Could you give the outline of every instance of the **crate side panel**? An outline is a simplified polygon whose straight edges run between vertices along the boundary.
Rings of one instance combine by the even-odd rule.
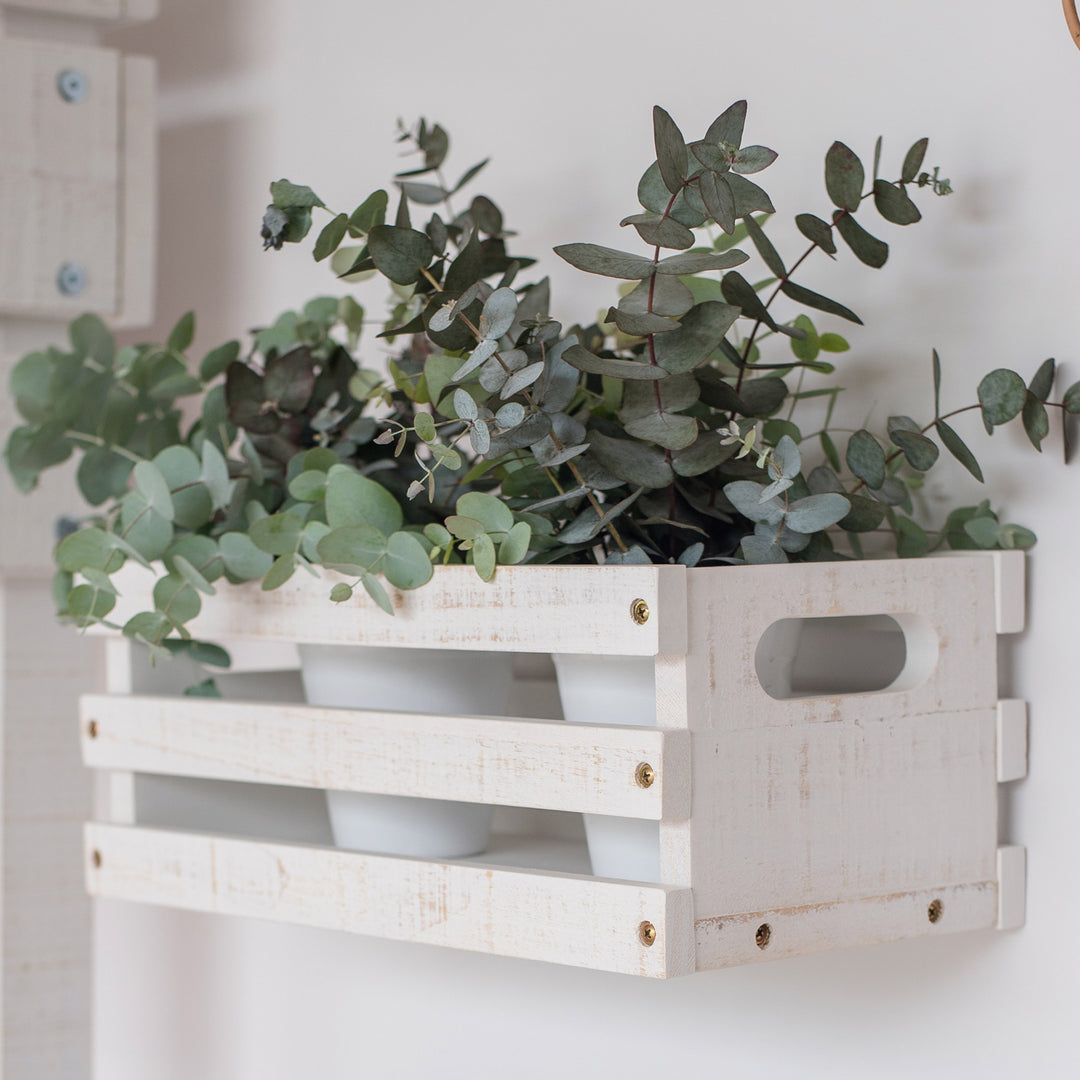
[[[998,795],[995,771],[996,710],[910,717],[881,716],[869,712],[860,720],[716,733],[693,733],[692,877],[698,918],[771,908],[790,907],[994,879]]]
[[[145,829],[90,824],[86,831],[88,888],[93,895],[272,920],[651,977],[686,973],[693,948],[686,891],[567,875],[369,855],[323,848],[295,846]],[[638,929],[647,920],[659,933],[652,946],[644,945]],[[666,942],[669,925],[686,940]]]
[[[703,668],[692,673],[697,688],[691,725],[727,729],[806,722],[856,720],[870,708],[902,715],[992,707],[997,700],[995,566],[993,559],[977,555],[968,557],[758,566],[690,572],[688,591],[690,610],[690,652]],[[927,647],[938,659],[926,663],[927,678],[908,688],[866,693],[774,699],[761,687],[756,668],[756,652],[765,630],[780,620],[871,615],[915,616],[930,629]],[[908,655],[915,657],[924,638],[914,632],[908,635]],[[907,671],[896,682],[903,687]]]

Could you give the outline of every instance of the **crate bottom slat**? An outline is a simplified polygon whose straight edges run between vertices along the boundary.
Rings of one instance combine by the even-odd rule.
[[[498,867],[478,862],[441,862],[165,830],[93,823],[85,827],[87,890],[95,896],[270,920],[635,975],[664,978],[691,973],[693,969],[693,923],[690,889],[600,879],[566,873]],[[640,928],[647,922],[656,930],[654,942],[646,945]]]

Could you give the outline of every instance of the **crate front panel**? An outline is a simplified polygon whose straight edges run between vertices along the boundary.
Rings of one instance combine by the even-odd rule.
[[[270,784],[279,784],[595,813],[650,819],[685,818],[689,812],[689,740],[686,732],[504,718],[383,713],[289,705],[132,695],[87,695],[80,706],[83,759],[91,767]],[[641,764],[651,765],[655,780],[646,788],[637,779]]]
[[[376,936],[651,977],[669,977],[693,971],[693,925],[689,890],[472,864],[428,861],[168,831],[95,824],[86,828],[87,884],[92,895],[222,914],[246,916]],[[643,943],[640,927],[650,922],[658,935],[651,946]]]
[[[327,571],[317,579],[300,571],[283,587],[264,593],[257,584],[223,587],[219,596],[205,600],[201,614],[188,625],[194,635],[211,640],[250,640],[474,650],[652,656],[661,653],[681,654],[686,651],[686,569],[681,566],[620,566],[617,572],[597,566],[549,567],[500,567],[491,583],[482,581],[471,566],[437,567],[433,581],[419,589],[405,592],[387,587],[396,614],[383,613],[360,589],[346,604],[332,604],[328,598],[332,584],[345,578]],[[122,595],[111,618],[118,623],[151,606],[152,577],[135,565],[115,576]],[[636,600],[644,600],[649,612],[645,622],[636,622],[631,612]]]

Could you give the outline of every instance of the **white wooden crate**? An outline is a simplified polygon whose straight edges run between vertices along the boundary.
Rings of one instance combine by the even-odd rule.
[[[111,641],[110,694],[83,698],[81,724],[85,763],[113,773],[111,821],[86,827],[88,886],[95,895],[251,916],[657,977],[908,937],[1023,923],[1023,849],[997,847],[997,783],[1025,774],[1026,718],[1022,703],[997,701],[996,635],[1023,627],[1023,555],[1007,553],[929,559],[732,568],[622,567],[502,568],[489,586],[464,567],[443,569],[425,590],[392,595],[398,614],[388,618],[365,599],[331,607],[327,582],[301,577],[271,594],[247,587],[223,589],[191,627],[197,635],[240,643],[326,642],[527,652],[590,652],[655,658],[657,728],[577,724],[507,717],[448,717],[134,694],[125,642]],[[563,870],[529,868],[527,852],[446,862],[364,854],[319,846],[146,827],[134,820],[133,773],[373,792],[651,819],[660,822],[662,884],[604,880]],[[906,632],[907,661],[899,677],[883,692],[776,699],[765,692],[756,674],[755,653],[765,629],[780,619],[889,614]],[[635,779],[642,762],[652,764],[657,781],[645,789]],[[146,591],[134,581],[123,603],[137,611]],[[631,617],[636,600],[649,606],[644,623]]]

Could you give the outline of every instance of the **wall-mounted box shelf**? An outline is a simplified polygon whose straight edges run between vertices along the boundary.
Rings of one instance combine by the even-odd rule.
[[[388,618],[363,600],[331,607],[327,581],[295,580],[276,592],[224,587],[192,625],[195,635],[230,642],[310,642],[501,651],[651,656],[655,671],[657,728],[504,717],[454,717],[132,694],[123,642],[113,641],[110,694],[85,697],[81,716],[84,759],[91,767],[114,771],[111,821],[86,827],[88,888],[95,895],[283,921],[657,977],[914,936],[1018,925],[1023,921],[1023,848],[997,846],[997,783],[1024,775],[1025,708],[997,699],[996,634],[1022,628],[1023,555],[1008,553],[916,560],[733,568],[625,567],[502,568],[487,586],[467,567],[442,569],[427,588],[393,596],[398,615]],[[132,774],[395,794],[658,820],[662,884],[591,877],[582,845],[545,839],[499,841],[484,855],[453,861],[415,859],[140,824],[131,799]],[[906,658],[900,675],[881,692],[774,698],[761,686],[758,649],[765,630],[782,619],[890,615],[905,632]],[[147,593],[134,579],[123,601],[134,612]],[[656,781],[642,788],[636,768],[649,762]]]

